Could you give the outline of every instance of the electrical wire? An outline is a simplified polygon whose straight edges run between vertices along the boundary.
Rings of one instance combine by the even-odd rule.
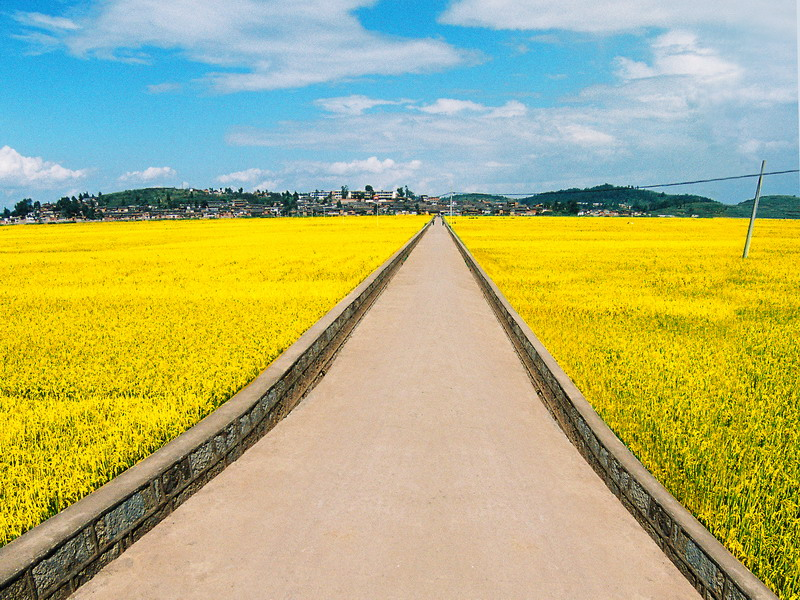
[[[760,177],[761,173],[723,177],[698,180],[638,186],[619,186],[603,187],[599,189],[567,190],[562,190],[555,192],[508,193],[492,193],[492,194],[476,192],[449,192],[439,195],[439,197],[447,197],[453,195],[459,195],[476,194],[509,197],[530,197],[553,193],[564,194],[602,193],[612,191],[635,189],[649,189],[706,183]],[[763,176],[767,176],[787,174],[800,172],[797,168],[793,170],[788,170],[765,172]]]

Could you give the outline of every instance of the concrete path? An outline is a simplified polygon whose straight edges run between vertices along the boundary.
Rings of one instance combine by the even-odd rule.
[[[299,407],[247,453],[74,595],[82,599],[301,599],[488,598],[596,599],[697,598],[697,594],[586,464],[541,405],[511,345],[443,227],[437,224],[429,231],[347,342],[327,375]]]

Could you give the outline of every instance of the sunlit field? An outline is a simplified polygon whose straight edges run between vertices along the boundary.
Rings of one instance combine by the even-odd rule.
[[[0,227],[0,424],[0,546],[84,496],[187,429],[242,388],[420,228],[428,217],[384,217],[374,218],[295,219],[116,223]]]
[[[741,260],[747,220],[540,218],[456,218],[453,226],[472,253],[614,431],[666,487],[763,581],[785,599],[800,599],[800,274],[800,221],[757,221],[749,259]]]

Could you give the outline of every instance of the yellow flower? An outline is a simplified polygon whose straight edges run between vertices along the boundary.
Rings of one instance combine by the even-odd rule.
[[[747,228],[747,220],[635,219],[563,218],[457,218],[454,227],[474,255],[613,430],[656,477],[740,559],[783,598],[800,598],[800,487],[800,241],[800,221],[758,221],[749,259],[740,259]]]

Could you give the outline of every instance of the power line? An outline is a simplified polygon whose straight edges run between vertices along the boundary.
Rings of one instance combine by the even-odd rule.
[[[721,181],[760,177],[759,173],[753,174],[725,177],[691,181],[681,182],[662,184],[642,186],[637,186],[639,189],[643,189],[684,185]],[[769,172],[762,174],[765,176],[800,172],[800,170],[794,169],[796,170],[789,170]]]
[[[605,192],[632,189],[649,189],[706,183],[759,177],[761,173],[723,177],[698,180],[638,186],[617,186],[603,187],[599,189],[569,190],[563,190],[555,192],[506,193],[483,194],[488,195],[510,197],[530,197],[553,193],[566,194],[601,193]],[[762,175],[766,176],[787,174],[800,172],[798,169],[790,170],[767,172]],[[440,196],[447,196],[452,193],[446,193]],[[463,196],[469,192],[459,193]],[[472,192],[471,193],[477,194],[480,192]]]

